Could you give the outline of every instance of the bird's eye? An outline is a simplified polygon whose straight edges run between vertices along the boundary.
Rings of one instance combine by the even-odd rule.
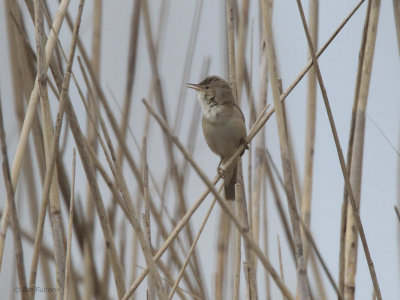
[[[208,90],[210,86],[208,84],[207,86],[206,84],[205,89]]]

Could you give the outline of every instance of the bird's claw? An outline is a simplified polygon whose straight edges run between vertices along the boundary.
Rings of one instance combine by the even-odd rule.
[[[226,177],[225,176],[225,171],[220,167],[218,167],[217,170],[218,175],[222,178]]]
[[[245,151],[249,149],[249,144],[243,139],[242,141],[241,139],[241,144],[243,144],[245,148],[244,149],[241,153],[240,156],[242,156],[243,155]]]

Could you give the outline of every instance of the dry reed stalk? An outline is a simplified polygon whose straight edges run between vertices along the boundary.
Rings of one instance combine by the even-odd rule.
[[[302,221],[301,222],[302,228],[306,238],[307,238],[308,242],[312,245],[312,248],[317,256],[317,257],[327,276],[333,288],[337,294],[338,298],[338,299],[342,300],[344,299],[336,284],[334,279],[325,262],[317,246],[313,237],[306,224]]]
[[[271,36],[272,32],[270,19],[266,3],[263,0],[262,4],[263,18],[263,26],[264,38],[266,41],[269,75],[271,79],[271,85],[276,115],[279,136],[282,167],[284,176],[285,188],[291,220],[297,268],[298,284],[301,300],[310,299],[310,293],[305,260],[300,232],[300,228],[297,210],[293,179],[292,164],[290,158],[290,154],[283,111],[278,84],[278,80],[277,73],[274,67],[275,63],[274,45]]]
[[[64,289],[65,287],[64,294],[64,300],[68,300],[69,284],[69,280],[71,265],[71,251],[72,235],[73,213],[74,196],[75,190],[75,181],[76,159],[76,150],[74,147],[73,151],[72,170],[72,175],[71,196],[70,203],[69,220],[67,240],[66,265],[65,263],[65,276]]]
[[[282,256],[280,242],[279,235],[277,235],[277,241],[279,262],[280,275],[283,283],[284,283],[284,273],[283,269]],[[284,294],[283,296],[282,294],[283,300],[285,300]]]
[[[84,277],[86,282],[84,285],[84,297],[88,299],[92,298],[95,290],[93,274],[92,270],[94,268],[91,250],[92,248],[89,244],[93,244],[93,239],[95,211],[94,204],[90,191],[90,187],[87,185],[86,194],[86,217],[85,219],[86,227],[85,231],[86,235],[84,242],[84,271],[85,275]],[[93,1],[93,14],[92,18],[93,22],[92,29],[92,52],[91,63],[97,78],[100,78],[101,39],[102,11],[102,0]],[[90,111],[96,118],[95,125],[87,119],[87,135],[89,142],[96,152],[98,143],[96,137],[95,131],[93,127],[98,125],[97,119],[99,112],[98,102],[96,98],[90,97],[88,95]]]
[[[121,123],[120,128],[122,136],[125,138],[128,127],[133,90],[134,82],[134,78],[136,70],[137,57],[138,43],[139,30],[139,26],[141,7],[141,0],[135,0],[132,13],[130,30],[129,43],[128,62],[125,89],[124,101],[123,105]],[[118,161],[122,167],[123,157],[123,152],[120,146],[118,145],[117,153]]]
[[[191,257],[203,230],[206,224],[214,206],[216,202],[216,199],[214,199],[211,204],[202,223],[196,236],[194,242],[191,246],[185,260],[183,265],[175,282],[169,294],[168,299],[172,299],[173,296],[177,288],[182,277],[186,267]]]
[[[394,13],[395,21],[396,32],[398,45],[399,51],[400,53],[400,5],[399,1],[395,0],[393,0],[393,9]]]
[[[235,56],[235,51],[234,28],[234,23],[235,19],[234,17],[233,0],[226,0],[226,7],[227,33],[228,47],[229,77],[229,81],[232,88],[234,97],[236,102],[238,102],[237,89],[236,67]]]
[[[358,98],[355,127],[354,130],[354,140],[353,151],[351,160],[350,181],[354,195],[355,204],[358,210],[360,203],[361,185],[362,175],[363,155],[365,128],[365,115],[368,97],[372,66],[376,37],[380,8],[380,0],[371,1],[371,9],[370,18],[367,31],[365,47],[365,53],[363,58],[359,92]],[[352,207],[348,206],[347,217],[345,248],[345,265],[344,288],[344,295],[345,299],[354,299],[355,289],[355,279],[357,264],[357,252],[358,236],[356,228],[357,224],[352,209]]]
[[[187,148],[190,153],[194,153],[195,149],[195,144],[198,136],[199,130],[198,130],[200,123],[201,113],[200,108],[197,104],[193,106],[191,122],[187,137]],[[199,78],[199,82],[204,78],[205,78],[208,73],[210,66],[211,61],[210,57],[205,57],[201,69]],[[185,159],[181,168],[181,175],[183,179],[187,178],[189,169],[189,162]],[[221,230],[225,227],[217,227]],[[218,243],[222,240],[218,238]],[[229,233],[227,236],[229,237]]]
[[[252,257],[252,253],[247,241],[245,239],[244,244],[244,248],[246,261],[244,263],[243,261],[245,280],[246,282],[248,295],[249,299],[258,299],[258,294],[255,275],[254,270],[254,262],[256,259]],[[235,195],[235,201],[239,208],[238,207],[239,214],[238,219],[242,225],[242,231],[247,233],[250,237],[253,234],[250,232],[248,216],[246,203],[244,190],[240,183],[238,183],[239,187],[236,189],[240,192]],[[239,163],[238,167],[238,173],[240,178],[242,172],[241,167],[241,163]],[[242,182],[244,180],[239,178],[238,182]]]
[[[143,145],[142,155],[143,177],[143,185],[144,195],[143,195],[145,205],[144,218],[145,222],[144,222],[146,230],[147,238],[151,249],[152,249],[151,242],[151,236],[150,215],[149,194],[148,173],[147,152],[147,139],[145,136],[142,143]]]
[[[367,31],[370,18],[371,6],[372,1],[369,0],[366,12],[361,42],[360,51],[358,59],[357,75],[356,79],[355,92],[352,109],[352,114],[349,133],[347,156],[346,159],[348,171],[349,173],[351,170],[351,160],[353,151],[354,141],[354,132],[356,120],[356,112],[358,104],[359,95],[363,61],[364,61],[365,47],[366,43]],[[344,293],[345,262],[345,239],[347,227],[348,199],[348,195],[347,190],[344,186],[343,197],[343,201],[341,211],[340,238],[339,261],[339,288],[342,294]]]
[[[235,256],[235,275],[234,279],[233,298],[235,300],[239,300],[240,292],[240,274],[241,254],[241,235],[239,231],[236,231],[236,235]],[[235,184],[235,195],[237,195],[240,193],[240,189],[239,184]],[[235,200],[236,206],[236,213],[239,218],[240,211],[240,207],[236,201]]]
[[[93,28],[92,51],[92,56],[91,63],[97,78],[100,78],[101,47],[102,19],[103,6],[102,4],[103,0],[94,0],[93,3]]]
[[[149,197],[148,174],[147,151],[147,140],[145,136],[143,139],[142,159],[143,179],[143,190],[144,206],[143,223],[145,236],[148,242],[150,252],[153,257],[153,249],[151,243],[151,233],[150,216]],[[155,299],[156,291],[157,278],[154,277],[151,273],[148,282],[147,295],[148,299]]]
[[[188,300],[188,298],[186,296],[187,293],[190,297],[190,299],[198,299],[200,300],[205,298],[203,298],[197,294],[193,293],[189,290],[187,290],[178,287],[176,290],[176,292],[179,296],[180,299],[184,300]],[[169,285],[172,286],[174,282],[174,279],[171,274],[169,269],[167,269],[167,266],[161,261],[159,261],[158,264],[160,267],[165,276],[166,277],[162,279]]]
[[[13,189],[16,190],[20,170],[26,147],[28,140],[29,132],[33,123],[39,96],[38,76],[37,75],[29,102],[24,122],[14,160],[11,174]],[[60,30],[63,19],[69,4],[70,0],[63,0],[58,9],[52,28],[53,29],[50,33],[45,49],[46,55],[45,65],[47,70],[54,49],[56,44],[58,34]],[[9,219],[9,212],[8,200],[6,202],[1,223],[1,231],[4,235],[0,235],[0,267],[2,261],[4,249],[5,235],[7,230]]]
[[[158,24],[157,29],[156,36],[154,40],[154,51],[156,55],[156,58],[160,56],[165,35],[167,15],[170,4],[170,1],[163,1],[160,10],[158,17]],[[146,110],[146,115],[144,123],[144,129],[143,127],[142,137],[149,135],[151,117],[149,112]],[[148,94],[147,99],[152,102],[154,99],[155,90],[154,89],[155,83],[155,79],[151,74],[150,80],[150,84],[148,90]],[[166,190],[166,186],[169,179],[167,173],[169,173],[168,167],[163,177],[162,192],[158,194],[160,194],[160,198],[164,200]],[[164,212],[160,206],[158,213],[162,216]]]
[[[200,105],[194,105],[193,107],[191,120],[192,120],[188,133],[187,138],[187,146],[186,146],[190,153],[194,153],[194,149],[197,138],[199,131],[198,129],[200,124],[201,110]],[[199,82],[204,78],[205,78],[209,71],[211,61],[210,57],[205,57],[203,61],[202,67],[200,73]],[[188,169],[189,163],[185,160],[181,169],[182,178],[186,178],[188,173]]]
[[[45,156],[47,165],[49,164],[53,131],[47,85],[47,70],[45,63],[44,41],[45,39],[43,21],[43,9],[40,4],[39,0],[34,0],[35,20],[35,31],[36,39],[37,61],[39,89],[39,97],[42,121],[42,131],[44,143]],[[50,191],[50,212],[51,224],[55,253],[57,299],[63,298],[65,275],[65,259],[64,236],[61,215],[61,211],[58,186],[57,169],[53,171],[52,181]]]
[[[15,255],[17,270],[18,279],[21,290],[27,287],[24,265],[24,258],[22,245],[21,240],[20,227],[15,204],[14,191],[12,185],[9,164],[7,150],[6,137],[4,129],[3,114],[2,110],[1,97],[0,100],[0,137],[2,157],[2,168],[8,201],[10,201],[9,205],[11,208],[11,224],[13,232],[13,238]],[[21,300],[29,299],[28,293],[21,291]]]
[[[283,285],[274,269],[270,263],[249,233],[248,233],[224,199],[218,193],[214,186],[215,182],[221,177],[217,176],[213,182],[210,182],[206,176],[187,151],[176,136],[172,132],[166,123],[144,99],[144,103],[146,107],[151,113],[160,125],[165,133],[168,134],[171,139],[178,148],[193,167],[202,180],[207,186],[208,190],[205,194],[211,191],[223,209],[229,216],[235,225],[240,231],[243,237],[248,244],[250,249],[254,251],[264,266],[270,273],[276,283],[281,290],[289,299],[293,299],[293,298],[288,289]],[[229,167],[233,162],[242,152],[246,146],[242,144],[231,158],[230,158],[222,169]],[[130,288],[124,298],[129,297],[131,292],[133,292],[137,285],[135,282]],[[255,132],[252,129],[246,139],[249,142],[254,136]]]
[[[324,84],[322,78],[316,55],[315,54],[309,31],[307,25],[302,5],[300,0],[297,0],[297,2],[307,40],[317,76],[327,113],[333,135],[339,158],[340,164],[345,181],[346,186],[355,218],[355,220],[363,246],[370,273],[375,292],[378,299],[382,299],[374,266],[370,254],[362,224],[359,213],[358,208],[352,189],[342,150],[341,149],[339,140],[332,113]],[[379,0],[375,3],[379,6],[380,2]]]
[[[264,182],[265,176],[263,161],[264,150],[266,146],[265,143],[265,131],[263,127],[255,139],[255,147],[254,154],[255,152],[254,183],[252,198],[248,198],[252,205],[252,209],[249,211],[252,216],[252,232],[257,243],[259,242],[260,222],[260,208],[262,183]],[[268,73],[267,59],[264,40],[261,44],[260,67],[259,87],[257,113],[261,113],[262,109],[266,106],[267,102]],[[255,264],[255,273],[257,269],[257,264]],[[263,230],[267,231],[266,226]]]
[[[86,145],[89,151],[89,154],[94,167],[100,172],[100,174],[112,193],[116,201],[128,219],[129,219],[128,214],[129,216],[128,210],[121,196],[118,191],[118,188],[115,183],[107,173],[93,149],[90,147],[88,142],[86,140]]]
[[[49,155],[47,161],[47,167],[42,197],[42,201],[40,209],[35,238],[34,254],[32,260],[29,286],[34,287],[36,280],[38,257],[39,252],[38,250],[41,242],[43,231],[43,226],[46,213],[46,209],[49,199],[49,194],[52,181],[56,157],[62,122],[62,116],[67,96],[69,81],[72,65],[76,43],[76,38],[78,34],[83,7],[83,3],[82,0],[78,9],[77,18],[74,30],[67,70],[63,83],[63,89],[60,98],[59,112],[57,118],[55,131],[50,146],[50,140],[48,145]],[[62,274],[57,277],[58,287],[62,287],[64,283],[64,275],[63,271],[65,268],[65,253],[62,262],[63,269],[56,269],[60,267],[60,261],[55,269]],[[56,247],[56,266],[57,264],[57,255],[60,255],[60,249]],[[57,292],[58,297],[61,298],[63,289]],[[35,289],[32,288],[31,292],[34,296]],[[37,81],[43,81],[39,79],[43,79],[37,77]],[[43,70],[44,66],[42,66],[41,73]],[[62,283],[60,281],[62,277]]]
[[[225,289],[227,285],[227,278],[228,258],[229,244],[231,233],[231,228],[229,218],[224,211],[221,211],[218,226],[217,246],[216,261],[216,271],[214,283],[215,294],[214,298],[217,300],[222,300],[225,296]]]
[[[270,161],[264,156],[264,165],[266,176],[270,184],[273,195],[274,200],[279,213],[281,222],[284,229],[286,239],[289,246],[291,255],[295,262],[296,261],[295,256],[295,251],[294,244],[290,228],[289,222],[286,215],[283,207],[281,198],[271,169]],[[278,178],[282,186],[285,186],[279,177]],[[277,173],[275,167],[274,169],[275,173]]]
[[[314,154],[316,123],[316,93],[317,91],[315,70],[312,67],[308,74],[307,89],[307,108],[305,145],[304,170],[303,185],[301,199],[301,211],[302,219],[308,228],[310,227],[311,210],[312,190],[314,156]],[[309,4],[309,22],[310,32],[315,49],[318,44],[318,28],[319,16],[318,12],[319,8],[319,0],[312,0]],[[308,260],[309,248],[308,242],[304,237],[304,233],[302,230],[302,239],[304,242],[304,250],[306,261]],[[310,58],[310,54],[308,54],[309,60]]]
[[[234,20],[235,22],[233,6],[233,0],[226,0],[227,20],[228,53],[229,63],[229,80],[232,88],[235,101],[238,102],[238,93],[237,86],[241,84],[241,82],[237,83],[236,70],[235,44],[234,33]],[[246,233],[249,233],[249,223],[244,188],[243,172],[241,158],[239,158],[237,164],[237,181],[241,188],[241,192],[239,195],[235,195],[237,202],[241,209],[241,222],[244,224]],[[244,243],[245,255],[247,264],[246,265],[245,278],[249,293],[250,299],[258,299],[257,290],[254,273],[254,265],[251,252],[246,240]],[[247,30],[243,29],[241,42],[244,42]],[[244,60],[244,48],[243,50],[241,64],[240,68],[243,68]],[[242,25],[247,27],[247,21],[243,20],[246,24]],[[245,5],[244,3],[244,10],[246,10]]]
[[[311,264],[312,271],[314,275],[315,283],[318,294],[316,295],[322,300],[328,299],[327,298],[325,286],[321,273],[320,269],[318,267],[317,262],[315,256],[313,252],[311,252],[310,262]]]
[[[245,70],[246,64],[245,58],[246,52],[246,44],[248,23],[249,7],[249,0],[243,0],[242,2],[241,9],[239,13],[240,15],[238,19],[239,24],[238,27],[238,40],[237,44],[238,50],[236,65],[237,95],[237,101],[239,104],[241,103],[242,87]]]
[[[228,215],[222,210],[221,213],[221,222],[219,227],[218,248],[218,267],[215,282],[215,299],[220,300],[224,298],[223,291],[227,284],[227,279],[226,272],[228,264],[227,261],[227,247],[230,235],[230,224]],[[236,75],[235,50],[234,29],[234,22],[235,20],[232,0],[226,0],[226,17],[227,51],[229,80],[236,103],[238,100],[237,96]],[[248,287],[248,281],[246,276],[246,282]],[[238,166],[239,162],[237,162]],[[241,184],[243,184],[242,180]]]
[[[264,238],[264,251],[266,256],[269,257],[269,241],[268,226],[267,217],[268,213],[267,206],[266,181],[264,181],[262,185],[262,199],[264,199],[263,204],[263,218]],[[265,270],[264,269],[265,277],[265,282],[266,296],[267,300],[271,300],[271,284],[270,277],[267,271]]]
[[[398,208],[397,207],[396,205],[394,208],[394,209],[399,222],[400,222],[400,213]]]
[[[194,11],[194,15],[190,33],[189,38],[185,59],[179,93],[178,100],[175,112],[176,119],[175,117],[173,128],[176,133],[181,127],[181,123],[186,101],[184,101],[187,93],[187,88],[184,83],[188,81],[191,69],[194,54],[199,30],[199,26],[202,12],[203,0],[197,0]]]
[[[248,171],[247,180],[248,187],[247,194],[247,199],[249,199],[247,207],[249,222],[249,230],[254,237],[258,244],[259,240],[257,235],[257,238],[253,230],[253,223],[254,225],[253,214],[254,210],[253,205],[253,195],[252,197],[253,191],[253,149],[248,148],[248,162],[247,173]],[[257,265],[258,264],[254,263],[253,267],[253,271],[256,275],[257,271]],[[259,225],[259,219],[255,222]],[[256,214],[256,219],[257,217],[259,218],[259,214]],[[259,210],[259,207],[255,208]]]

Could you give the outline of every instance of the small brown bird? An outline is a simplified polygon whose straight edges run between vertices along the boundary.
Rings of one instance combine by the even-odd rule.
[[[202,118],[202,126],[204,135],[209,148],[215,153],[220,156],[221,160],[217,169],[219,173],[221,164],[225,164],[238,148],[240,144],[245,143],[245,139],[247,135],[244,117],[242,111],[235,101],[231,86],[224,80],[217,76],[211,76],[206,78],[198,84],[192,84],[188,83],[187,87],[197,90],[197,96],[201,106],[203,115]],[[227,200],[235,200],[235,185],[237,181],[237,161],[234,161],[229,168],[224,171],[224,184],[225,196]]]

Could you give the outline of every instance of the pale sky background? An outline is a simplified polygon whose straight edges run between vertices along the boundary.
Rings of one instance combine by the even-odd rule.
[[[361,217],[384,299],[400,299],[398,231],[399,224],[393,208],[398,198],[398,181],[397,168],[399,156],[378,128],[367,117],[361,199]],[[339,229],[343,189],[343,178],[321,94],[318,87],[316,137],[311,227],[315,240],[335,279],[338,273]],[[382,0],[367,111],[395,148],[399,148],[400,78],[400,64],[394,20],[392,1]],[[360,43],[367,3],[364,3],[320,58],[320,66],[338,131],[342,149],[346,154]],[[101,80],[105,93],[111,102],[112,96],[122,106],[125,89],[130,23],[133,1],[103,1]],[[174,120],[175,108],[182,82],[183,67],[196,1],[169,1],[168,16],[163,28],[159,66],[169,119]],[[274,3],[273,24],[277,56],[284,89],[293,81],[306,64],[308,48],[296,1],[282,0]],[[223,58],[224,30],[222,26],[224,1],[204,0],[199,32],[189,81],[198,82],[203,60],[208,55],[211,59],[210,73],[226,77]],[[0,91],[6,122],[9,159],[13,162],[18,130],[14,110],[4,3],[0,3]],[[145,111],[141,99],[148,96],[151,74],[142,17],[138,53],[130,127],[136,139],[141,142]],[[303,173],[305,122],[306,82],[304,78],[286,100],[290,127],[301,179]],[[269,212],[270,259],[275,268],[279,269],[276,235],[280,236],[283,252],[286,284],[295,291],[295,270],[273,201],[268,198]],[[336,1],[320,1],[319,14],[319,45],[323,44],[359,1],[340,0]],[[198,246],[210,297],[213,295],[213,282],[215,271],[216,236],[219,214],[219,208],[212,213]],[[167,157],[158,153],[164,146],[159,126],[152,120],[149,144],[149,167],[161,185]],[[253,91],[257,100],[258,92],[259,60],[258,1],[250,1],[249,22],[253,24],[253,61],[250,63],[250,30],[247,42],[247,63],[253,66]],[[356,299],[371,299],[372,286],[362,247],[359,242],[359,250],[356,289]],[[214,176],[219,159],[208,148],[200,132],[193,156],[210,178]],[[12,237],[10,233],[7,239],[4,265],[0,277],[0,292],[12,296],[11,278],[14,267]],[[267,146],[280,170],[280,158],[275,116],[267,124]],[[92,1],[86,1],[80,34],[88,51],[91,46]],[[183,128],[178,134],[180,139],[186,142],[193,106],[198,105],[193,91],[187,91]],[[185,192],[189,208],[204,189],[204,185],[192,171]],[[85,111],[72,83],[70,91],[82,128],[86,128]],[[192,227],[197,231],[211,200],[210,196],[192,218]],[[155,37],[159,11],[162,1],[149,1],[153,32]],[[78,158],[77,179],[77,192],[84,198],[86,188],[84,173]],[[60,38],[65,49],[69,50],[70,30],[63,25]],[[260,299],[264,297],[264,273],[260,263],[258,271]],[[22,217],[28,216],[23,202],[28,193],[20,188],[18,192]],[[24,243],[26,272],[30,269],[31,247]],[[73,139],[69,138],[69,147],[64,158],[65,166],[70,167]],[[34,31],[30,18],[26,15],[25,22],[34,46]],[[101,231],[97,223],[95,247],[103,247]],[[6,202],[4,183],[0,180],[1,195],[0,208]],[[323,274],[329,299],[335,299],[334,292]],[[101,186],[106,204],[110,202],[108,190],[101,179]],[[46,227],[44,240],[48,245],[52,245],[50,228]],[[139,155],[129,134],[128,142],[138,162]],[[280,294],[275,285],[271,283],[273,299],[278,299]],[[71,1],[70,13],[75,18],[77,1]],[[244,100],[244,115],[249,120],[249,111]],[[302,1],[305,11],[308,16],[308,1]],[[177,161],[182,162],[182,155],[176,150]],[[76,60],[73,68],[80,79]],[[31,230],[29,221],[21,226]],[[54,16],[55,1],[50,1]],[[131,191],[134,196],[136,187],[132,183]],[[170,211],[174,211],[175,202],[171,202]],[[114,113],[119,116],[118,108],[114,106]],[[247,153],[243,160],[247,169]],[[26,10],[23,0],[18,3]],[[273,101],[269,92],[267,102]],[[51,110],[56,114],[56,105]],[[38,277],[38,287],[42,279]]]

